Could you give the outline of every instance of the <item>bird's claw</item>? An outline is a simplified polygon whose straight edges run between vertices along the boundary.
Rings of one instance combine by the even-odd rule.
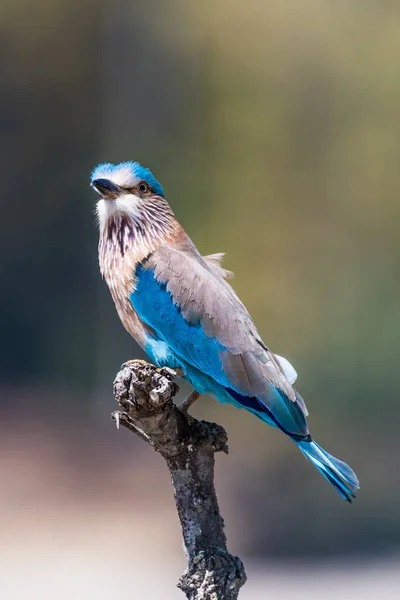
[[[124,368],[128,367],[133,364],[137,363],[145,365],[148,364],[147,361],[146,361],[142,359],[132,359],[134,360],[129,360],[125,362],[120,366],[120,370],[124,369]]]
[[[172,376],[175,376],[184,377],[184,373],[183,369],[179,368],[171,368],[166,366],[159,368],[157,366],[156,370],[160,372],[164,370],[168,371]],[[120,370],[122,370],[127,367],[131,365],[139,363],[145,365],[149,364],[145,360],[141,359],[132,359],[134,360],[129,360],[125,362],[120,366]]]

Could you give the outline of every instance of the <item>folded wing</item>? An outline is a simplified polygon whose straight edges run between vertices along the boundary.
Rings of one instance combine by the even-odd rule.
[[[224,275],[202,258],[188,238],[183,243],[159,248],[138,268],[136,275],[137,279],[135,292],[131,295],[131,301],[140,318],[150,326],[176,353],[195,367],[211,376],[219,383],[250,397],[256,397],[269,392],[271,384],[282,392],[292,401],[296,401],[296,394],[290,384],[295,378],[295,371],[284,358],[282,362],[263,343],[249,314],[229,284],[223,279]]]

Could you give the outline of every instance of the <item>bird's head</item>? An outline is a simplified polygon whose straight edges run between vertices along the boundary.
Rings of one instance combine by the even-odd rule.
[[[165,203],[163,189],[149,169],[145,168],[136,162],[126,162],[115,165],[110,163],[99,164],[93,171],[91,177],[91,185],[99,195],[100,199],[97,204],[97,210],[100,226],[106,224],[108,218],[117,213],[136,216],[146,204],[154,204],[159,199],[161,204]]]
[[[100,164],[93,171],[91,177],[91,185],[100,196],[97,206],[97,213],[100,231],[101,235],[109,237],[113,235],[120,240],[124,237],[129,238],[130,243],[143,243],[148,244],[150,239],[163,238],[175,227],[176,222],[173,214],[165,198],[163,189],[150,170],[135,162],[125,162],[116,165],[109,163]]]

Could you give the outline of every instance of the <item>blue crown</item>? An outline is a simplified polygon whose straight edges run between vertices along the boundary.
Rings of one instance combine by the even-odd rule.
[[[136,162],[127,161],[116,165],[111,163],[103,163],[98,165],[93,171],[91,175],[92,181],[100,177],[106,179],[107,175],[111,176],[117,171],[123,169],[129,169],[132,174],[132,178],[137,178],[146,182],[155,194],[164,197],[164,190],[160,184],[153,175],[151,171]]]

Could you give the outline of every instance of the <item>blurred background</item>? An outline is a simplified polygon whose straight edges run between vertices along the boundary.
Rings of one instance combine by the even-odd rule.
[[[204,398],[193,407],[194,415],[222,423],[229,433],[230,455],[217,457],[216,483],[230,550],[244,559],[249,577],[240,598],[304,599],[319,593],[324,598],[397,598],[400,581],[400,463],[398,376],[400,329],[400,205],[398,199],[400,180],[400,3],[387,0],[250,0],[246,1],[121,0],[99,3],[92,0],[0,1],[0,152],[2,171],[0,238],[0,476],[0,597],[5,600],[127,599],[134,597],[177,599],[184,596],[174,586],[185,565],[169,477],[162,459],[127,431],[117,431],[111,420],[113,379],[123,361],[143,356],[120,324],[106,285],[98,275],[94,193],[89,187],[89,173],[98,162],[137,160],[152,168],[176,214],[202,253],[227,252],[225,266],[235,272],[234,287],[249,309],[267,345],[293,362],[299,374],[298,387],[310,410],[309,424],[317,441],[356,470],[362,484],[359,498],[349,507],[286,438],[248,414]]]

